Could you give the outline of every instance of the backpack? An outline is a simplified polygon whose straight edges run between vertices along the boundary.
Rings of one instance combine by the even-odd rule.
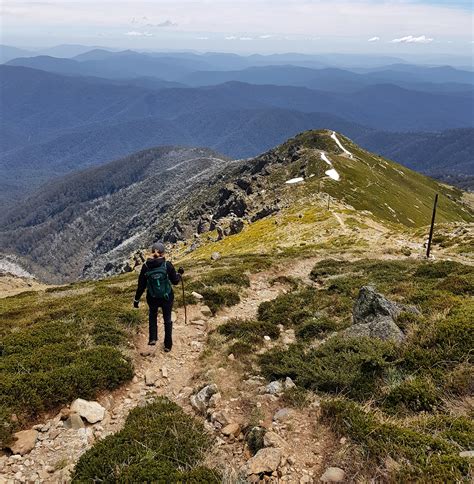
[[[150,270],[145,274],[147,278],[147,292],[151,297],[156,298],[168,300],[172,290],[168,275],[166,261],[158,267],[154,269]]]

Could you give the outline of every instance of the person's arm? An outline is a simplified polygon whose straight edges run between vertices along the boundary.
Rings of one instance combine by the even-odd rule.
[[[173,265],[170,261],[167,261],[167,268],[168,276],[170,280],[173,285],[178,285],[181,280],[181,276],[175,269]]]
[[[134,305],[137,307],[139,301],[145,290],[147,285],[146,274],[147,269],[145,264],[143,264],[143,265],[140,272],[138,280],[138,284],[134,300]]]

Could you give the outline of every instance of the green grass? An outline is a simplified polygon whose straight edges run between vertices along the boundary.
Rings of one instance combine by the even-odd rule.
[[[164,397],[159,397],[154,402],[131,411],[122,430],[99,441],[80,458],[73,471],[72,482],[104,482],[108,483],[121,482],[171,482],[218,483],[222,480],[217,472],[201,465],[212,444],[210,436],[205,432],[203,424],[196,419],[188,415],[177,405]]]

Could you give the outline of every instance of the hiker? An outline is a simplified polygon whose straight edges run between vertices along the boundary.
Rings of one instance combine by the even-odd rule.
[[[164,343],[164,348],[165,352],[171,351],[172,347],[172,318],[171,320],[174,296],[173,290],[171,284],[176,285],[180,282],[184,269],[180,267],[177,272],[171,262],[165,260],[165,247],[163,243],[159,242],[152,245],[152,257],[147,259],[143,265],[138,280],[138,285],[134,301],[134,307],[138,309],[140,299],[146,288],[147,290],[146,300],[149,307],[149,345],[155,345],[158,338],[157,317],[159,308],[162,308],[165,334]]]

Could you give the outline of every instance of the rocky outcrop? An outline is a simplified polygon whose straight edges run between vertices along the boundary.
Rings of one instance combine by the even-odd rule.
[[[397,325],[396,321],[399,315],[404,311],[418,313],[417,309],[413,307],[403,305],[390,301],[381,294],[376,292],[374,287],[370,286],[365,286],[360,289],[358,298],[353,309],[353,322],[352,326],[343,331],[342,334],[349,337],[370,337],[397,342],[401,342],[405,339],[405,335]]]

